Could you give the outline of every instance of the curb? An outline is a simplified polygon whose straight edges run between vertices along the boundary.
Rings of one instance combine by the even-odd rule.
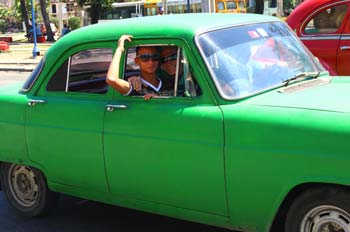
[[[8,67],[4,68],[0,68],[0,71],[10,71],[25,72],[32,72],[34,68],[26,67],[27,68],[22,67],[24,68],[14,67]]]
[[[0,67],[0,71],[5,72],[32,72],[32,70],[25,69],[21,69],[17,68],[19,69],[14,68],[2,69]]]

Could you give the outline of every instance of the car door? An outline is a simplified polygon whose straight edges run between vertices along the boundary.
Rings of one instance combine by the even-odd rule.
[[[107,183],[105,175],[102,141],[103,120],[106,102],[112,98],[112,92],[107,92],[107,86],[105,82],[105,76],[112,57],[112,48],[104,46],[90,45],[98,48],[88,49],[85,44],[85,48],[76,48],[69,51],[66,57],[62,58],[60,63],[54,66],[47,79],[43,82],[39,91],[35,96],[30,96],[29,104],[26,111],[26,133],[29,158],[43,167],[50,182],[86,189],[92,189],[96,191],[107,191]]]
[[[337,72],[338,75],[342,75],[343,70],[338,68],[340,59],[339,58],[340,56],[342,60],[345,54],[339,48],[342,44],[341,40],[345,25],[347,12],[349,7],[347,2],[343,1],[341,4],[337,3],[323,6],[319,9],[311,16],[305,20],[304,25],[301,31],[301,39],[304,43],[311,51],[314,55],[320,59],[322,63],[331,68],[333,72]]]
[[[350,74],[350,67],[349,63],[350,59],[350,23],[349,19],[350,13],[350,7],[348,3],[347,7],[347,11],[343,19],[342,25],[343,24],[344,26],[342,35],[341,35],[338,49],[337,64],[337,71],[338,75],[344,75],[349,76]]]
[[[222,113],[212,97],[201,72],[195,69],[184,73],[186,80],[192,79],[194,75],[201,90],[191,91],[190,96],[153,98],[146,102],[143,97],[129,96],[123,96],[116,92],[105,115],[104,152],[105,150],[107,176],[112,194],[117,195],[131,199],[204,212],[220,215],[227,215],[225,185],[223,146],[223,118]],[[190,66],[194,63],[190,56],[183,56],[182,64],[188,64],[186,57],[191,61]],[[133,66],[126,61],[128,67]],[[129,53],[127,57],[133,57]]]

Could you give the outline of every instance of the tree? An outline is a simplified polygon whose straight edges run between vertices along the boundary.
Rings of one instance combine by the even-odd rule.
[[[94,24],[98,22],[100,16],[100,12],[105,9],[111,7],[111,4],[116,1],[110,0],[78,0],[79,5],[82,6],[89,6],[88,11],[90,15],[91,19],[91,23]]]
[[[47,41],[55,41],[55,39],[52,31],[51,28],[50,22],[48,14],[46,10],[47,6],[46,4],[46,0],[39,0],[41,12],[43,19],[43,21],[45,25],[47,36]]]
[[[81,21],[79,17],[70,17],[68,20],[68,24],[71,30],[75,30],[79,28],[81,24]]]
[[[29,21],[28,12],[26,1],[27,0],[20,0],[20,11],[21,17],[25,24],[26,29],[26,33],[28,34],[30,33],[29,29],[30,31],[30,25]]]
[[[263,14],[264,10],[264,0],[256,0],[255,13],[259,14]]]
[[[9,7],[4,6],[0,6],[0,31],[3,33],[5,33],[7,29],[9,29],[15,21],[14,20],[15,13],[14,15],[13,10],[8,8]]]

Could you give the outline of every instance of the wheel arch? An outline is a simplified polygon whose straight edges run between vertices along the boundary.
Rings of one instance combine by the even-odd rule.
[[[1,182],[2,178],[1,177],[2,169],[4,164],[13,164],[13,163],[27,166],[37,169],[39,171],[40,171],[44,178],[47,183],[48,183],[48,179],[46,171],[43,167],[39,165],[23,164],[22,162],[6,161],[0,161],[0,191],[3,190],[2,187]]]
[[[304,183],[294,187],[294,188],[290,190],[280,205],[274,218],[272,224],[270,228],[270,232],[274,232],[283,231],[287,212],[291,205],[298,196],[306,191],[313,189],[326,188],[331,188],[342,189],[348,191],[350,190],[350,186],[338,184],[328,183]]]

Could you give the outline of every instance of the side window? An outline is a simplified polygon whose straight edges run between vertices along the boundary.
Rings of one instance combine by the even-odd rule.
[[[76,92],[90,93],[103,94],[107,92],[108,86],[105,81],[106,76],[110,63],[112,59],[112,48],[102,48],[100,49],[93,49],[81,51],[69,57],[53,76],[49,82],[47,86],[47,91]]]
[[[159,96],[168,97],[170,96],[175,97],[195,97],[201,95],[201,91],[199,86],[197,82],[193,76],[190,65],[187,59],[185,52],[180,48],[176,46],[158,46],[160,55],[159,64],[155,74],[160,80],[162,84],[161,90],[158,93]],[[143,78],[141,72],[140,67],[135,62],[135,57],[137,57],[136,50],[137,48],[133,47],[128,49],[127,54],[124,70],[124,79],[127,80],[130,78],[137,76]]]
[[[234,9],[232,10],[237,9],[236,3],[234,2],[228,2],[226,3],[227,7],[228,10],[232,9]]]
[[[339,28],[341,26],[346,14],[348,6],[345,4],[341,4],[343,5],[339,5],[329,8],[325,9],[320,12],[314,17],[310,20],[305,29],[305,34],[312,35],[310,34],[315,34],[332,33],[336,32]]]
[[[225,8],[224,3],[222,2],[218,2],[217,5],[217,9],[220,10],[224,10]]]

